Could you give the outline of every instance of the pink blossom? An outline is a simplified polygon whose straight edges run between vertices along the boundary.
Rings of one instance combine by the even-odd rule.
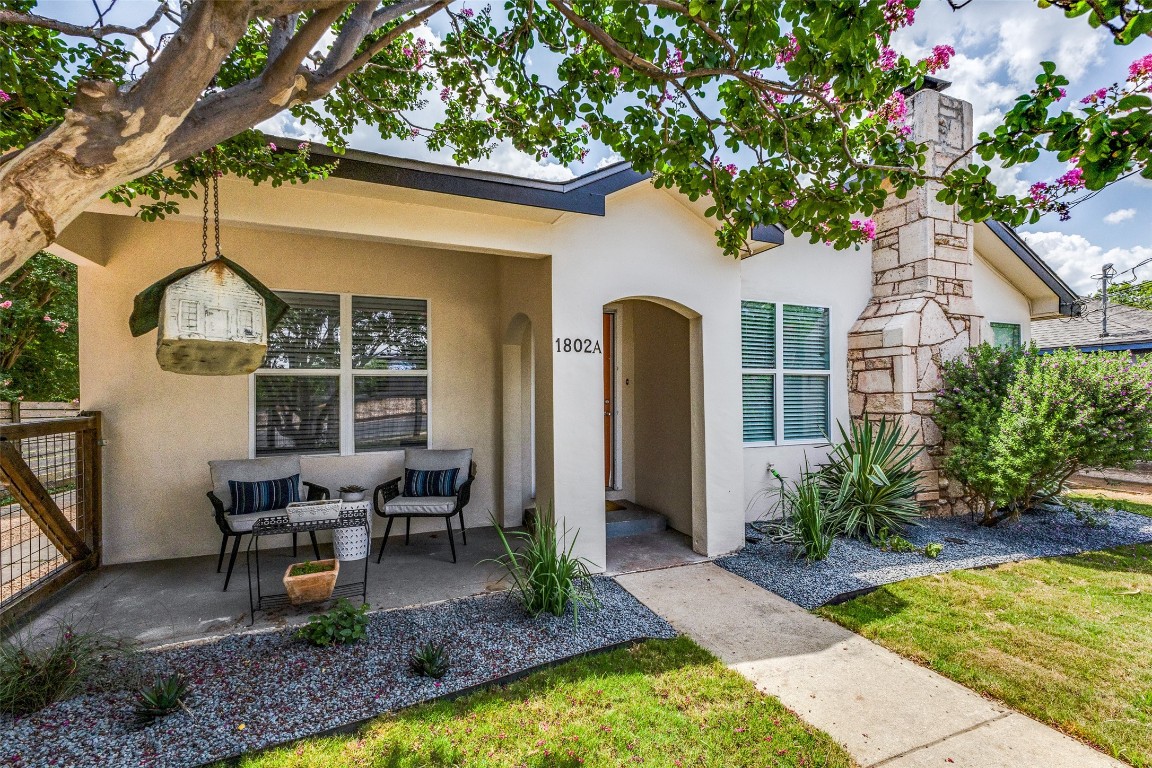
[[[907,117],[907,106],[905,98],[901,92],[896,91],[889,99],[878,111],[877,115],[884,118],[888,122],[894,124],[900,123]]]
[[[46,322],[56,322],[47,314],[43,316],[43,320]]]
[[[897,64],[898,56],[895,50],[887,46],[881,48],[880,56],[877,63],[879,67],[882,71],[891,71]]]
[[[1083,169],[1076,167],[1070,169],[1064,174],[1057,178],[1056,183],[1072,189],[1078,189],[1084,186],[1083,173]]]
[[[790,211],[798,202],[797,198],[793,197],[783,202],[781,205],[784,209]]]
[[[786,45],[782,50],[777,53],[776,60],[776,64],[782,66],[792,61],[799,52],[799,47],[795,36],[790,34]]]
[[[1036,182],[1030,187],[1029,196],[1035,206],[1043,206],[1051,203],[1051,196],[1048,183],[1043,182]]]
[[[861,220],[857,219],[851,220],[850,225],[852,230],[861,232],[868,241],[874,240],[876,236],[876,223],[870,218]]]
[[[1058,101],[1062,100],[1067,97],[1067,90],[1062,87],[1058,89],[1058,96],[1056,100]]]
[[[440,91],[439,97],[442,102],[446,102],[452,97],[452,92],[450,88],[445,87]]]
[[[0,103],[7,102],[11,100],[11,96],[6,92],[0,89]]]
[[[267,146],[269,150],[273,152],[277,151],[277,147],[275,143],[271,142],[269,142]]]
[[[309,150],[310,146],[310,142],[304,141],[306,142],[300,142],[297,147],[298,151],[305,151]]]
[[[0,302],[0,309],[9,309],[14,303],[10,300],[5,300],[4,302]]]
[[[69,327],[69,322],[62,321],[56,326],[55,331],[56,333],[61,334],[65,333]]]
[[[620,76],[620,71],[619,67],[614,67],[609,70],[609,74],[613,77],[618,79]]]
[[[474,10],[470,8],[464,8],[462,11],[462,15],[466,18],[470,19],[474,17]]]
[[[915,16],[915,9],[906,6],[904,0],[886,0],[884,11],[884,17],[890,29],[894,30],[904,26],[910,25],[914,22]]]
[[[1108,93],[1108,88],[1101,88],[1083,98],[1080,103],[1085,104],[1094,104],[1105,99]]]
[[[670,52],[667,56],[664,63],[665,68],[671,73],[675,74],[683,72],[684,66],[684,57],[682,51],[677,48]]]
[[[1148,54],[1134,61],[1129,68],[1129,80],[1133,81],[1152,73],[1152,54]]]
[[[414,53],[411,47],[406,46],[402,50],[402,55],[408,58],[412,58]]]
[[[934,47],[930,56],[921,62],[925,64],[928,73],[934,73],[949,66],[950,60],[955,54],[955,50],[952,46],[946,45],[938,45]]]

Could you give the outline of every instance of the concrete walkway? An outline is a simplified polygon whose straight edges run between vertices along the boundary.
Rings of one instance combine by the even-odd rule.
[[[821,618],[711,563],[706,563],[618,576],[617,580],[642,602],[756,684],[761,691],[776,697],[808,722],[839,740],[862,767],[917,768],[924,766],[968,768],[1117,768],[1125,765],[1007,707],[993,703],[966,688]]]

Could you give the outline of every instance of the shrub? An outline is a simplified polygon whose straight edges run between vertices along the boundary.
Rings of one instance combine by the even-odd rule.
[[[17,636],[0,643],[0,711],[17,716],[32,713],[50,704],[78,695],[102,667],[108,657],[124,650],[123,642],[102,633],[82,630],[66,622],[60,622],[51,629],[37,634]]]
[[[932,559],[936,559],[943,553],[944,545],[938,542],[931,542],[926,544],[923,550],[923,555],[928,558]]]
[[[966,500],[987,526],[1017,515],[1061,494],[1068,476],[1086,468],[1129,467],[1136,461],[1148,457],[1152,448],[1152,363],[1132,360],[1127,353],[1081,353],[1069,349],[1041,356],[1034,348],[1001,351],[982,344],[962,358],[942,365],[943,388],[938,395],[936,421],[945,440],[946,452],[943,469],[962,486]]]
[[[146,725],[179,709],[184,707],[183,699],[188,694],[188,687],[183,677],[177,673],[166,677],[156,679],[154,683],[138,692],[134,714],[138,724]]]
[[[450,669],[449,653],[443,644],[429,641],[418,647],[409,657],[409,668],[415,674],[441,680]]]
[[[917,520],[922,514],[916,498],[923,473],[912,465],[922,449],[914,447],[909,430],[896,422],[883,419],[875,423],[866,419],[852,422],[849,431],[837,424],[843,441],[834,445],[829,455],[827,464],[821,469],[820,478],[831,501],[835,526],[846,535],[873,541],[882,529],[898,533]]]
[[[322,564],[318,561],[308,561],[292,565],[288,576],[293,577],[323,572],[330,572],[336,568],[332,563],[326,563]]]
[[[876,536],[870,540],[873,546],[883,551],[898,553],[909,553],[918,551],[916,545],[902,536],[892,534],[888,527],[885,526],[880,528]]]
[[[780,481],[779,489],[775,493],[776,498],[765,515],[771,519],[754,523],[753,527],[765,534],[774,543],[782,543],[794,546],[798,557],[802,556],[810,562],[825,559],[829,554],[835,535],[835,524],[829,513],[829,506],[825,488],[818,474],[805,467],[798,480],[790,483],[773,470],[772,474]]]
[[[295,636],[314,645],[323,647],[335,644],[347,644],[363,639],[366,635],[369,621],[367,617],[368,605],[354,606],[348,599],[340,598],[332,610],[327,613],[312,616],[306,625],[297,630]]]
[[[506,553],[494,561],[505,568],[512,583],[512,590],[528,613],[535,617],[547,613],[561,617],[570,603],[573,607],[574,621],[578,621],[580,607],[596,605],[596,601],[591,589],[588,561],[573,554],[578,532],[573,534],[565,549],[568,532],[566,526],[562,536],[558,536],[554,512],[548,507],[542,507],[537,511],[536,522],[531,530],[506,532],[493,521]],[[522,546],[518,549],[513,546],[512,539],[519,540]]]

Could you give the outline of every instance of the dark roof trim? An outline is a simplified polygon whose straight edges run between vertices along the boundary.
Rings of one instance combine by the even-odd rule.
[[[1027,245],[1011,227],[993,220],[984,222],[993,233],[1050,289],[1059,297],[1060,314],[1067,316],[1077,316],[1081,305],[1078,297],[1064,281]]]
[[[335,159],[340,160],[333,177],[560,211],[605,216],[605,196],[650,178],[652,174],[635,172],[627,162],[617,163],[565,182],[551,182],[474,169],[393,157],[350,149],[340,156],[324,145],[313,145],[311,152],[315,163],[325,163]],[[754,241],[777,245],[784,243],[784,231],[776,225],[759,225],[753,229],[751,237]],[[274,143],[290,146],[294,140],[268,137]]]
[[[929,90],[941,92],[950,87],[952,83],[948,81],[928,75],[925,75],[921,87],[917,88],[913,85],[906,86],[899,91],[907,98],[920,91]]]

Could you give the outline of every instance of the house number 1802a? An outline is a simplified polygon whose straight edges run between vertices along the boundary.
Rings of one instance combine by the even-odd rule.
[[[555,341],[557,352],[580,353],[595,354],[602,353],[602,349],[599,341],[587,338],[557,337]]]

